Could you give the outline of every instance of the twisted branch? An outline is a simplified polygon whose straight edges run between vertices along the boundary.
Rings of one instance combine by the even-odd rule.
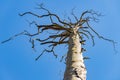
[[[29,37],[29,41],[32,45],[32,48],[36,47],[35,46],[35,41],[39,41],[41,45],[48,44],[48,47],[52,49],[48,50],[50,49],[44,49],[42,52],[36,59],[37,60],[46,52],[52,52],[55,57],[57,58],[57,54],[55,54],[54,50],[57,45],[66,44],[68,44],[70,35],[71,34],[75,31],[72,30],[76,30],[79,35],[80,39],[80,43],[83,45],[84,45],[86,40],[82,39],[84,38],[84,36],[89,39],[89,37],[92,41],[93,46],[95,45],[94,36],[94,34],[97,35],[98,38],[108,41],[112,43],[113,43],[114,48],[115,50],[115,44],[116,42],[112,40],[106,38],[100,35],[89,25],[89,21],[92,20],[96,22],[100,19],[95,18],[97,17],[95,16],[101,16],[101,14],[99,14],[91,10],[89,12],[88,10],[82,13],[80,17],[81,18],[76,18],[78,17],[74,14],[73,9],[71,14],[76,21],[75,23],[72,23],[72,18],[71,20],[69,16],[68,19],[71,22],[66,22],[65,20],[61,20],[61,18],[56,14],[51,13],[48,9],[45,8],[41,5],[40,4],[38,9],[42,10],[46,12],[46,14],[39,15],[32,12],[25,12],[21,14],[19,14],[20,16],[31,15],[38,18],[42,19],[45,18],[49,18],[49,19],[51,23],[52,24],[48,24],[42,25],[43,24],[38,24],[34,21],[31,23],[29,23],[30,25],[33,24],[37,27],[38,31],[36,33],[32,34],[25,30],[22,32],[13,36],[6,40],[1,42],[1,43],[5,43],[9,41],[14,39],[16,37],[21,35],[25,35]],[[41,34],[45,31],[49,31],[50,30],[58,31],[61,33],[52,33],[55,35],[50,35],[46,38],[45,39],[41,39],[41,37],[38,38],[37,36]],[[81,51],[86,51],[83,49],[81,49]],[[57,19],[57,22],[53,21]],[[61,57],[64,58],[64,57],[65,56]],[[34,39],[32,38],[35,37]],[[88,26],[85,26],[86,25]],[[77,29],[74,29],[75,28]]]

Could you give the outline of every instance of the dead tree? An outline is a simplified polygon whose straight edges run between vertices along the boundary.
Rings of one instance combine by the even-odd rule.
[[[90,39],[94,47],[95,43],[94,39],[95,35],[99,38],[110,42],[114,44],[113,45],[116,43],[112,40],[105,38],[97,33],[90,25],[89,23],[92,19],[93,21],[97,21],[99,20],[95,17],[98,17],[102,15],[97,13],[92,10],[87,11],[83,12],[79,18],[73,13],[73,11],[72,10],[72,15],[76,21],[74,23],[68,16],[68,19],[66,21],[61,19],[57,14],[52,13],[41,5],[40,4],[39,9],[46,12],[46,14],[41,14],[41,15],[33,13],[34,12],[26,12],[18,15],[21,15],[19,16],[31,15],[40,19],[47,18],[49,19],[51,23],[49,24],[39,24],[35,21],[29,24],[34,24],[37,29],[38,29],[36,33],[32,34],[26,30],[20,33],[15,35],[4,41],[1,43],[4,43],[13,39],[18,36],[23,35],[24,35],[28,36],[30,40],[29,40],[32,44],[32,48],[36,47],[35,46],[34,42],[35,43],[36,41],[40,42],[41,45],[43,45],[47,44],[49,48],[50,49],[44,49],[41,53],[36,59],[37,60],[46,52],[53,53],[54,56],[57,57],[57,55],[54,50],[56,46],[64,44],[68,45],[68,50],[67,57],[62,56],[62,60],[64,57],[66,61],[66,69],[64,75],[64,80],[86,80],[86,74],[87,72],[84,63],[84,59],[90,59],[87,57],[83,57],[83,51],[87,51],[83,48],[82,49],[82,45],[85,45],[86,39]],[[48,38],[42,39],[40,39],[42,38],[37,36],[43,33],[43,32],[47,32],[51,31],[54,32],[47,37]]]

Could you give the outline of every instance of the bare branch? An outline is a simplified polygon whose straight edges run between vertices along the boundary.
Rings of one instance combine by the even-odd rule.
[[[68,17],[69,23],[72,24],[73,24],[71,19],[72,18]],[[71,25],[70,28],[72,28]]]
[[[36,26],[40,28],[38,29],[42,28],[41,32],[44,32],[42,31],[50,29],[53,30],[59,30],[57,31],[61,30],[65,30],[69,32],[70,32],[70,29],[69,28],[65,28],[62,26],[58,24],[54,23],[55,24],[47,25],[40,25]]]
[[[58,21],[62,24],[70,26],[72,26],[68,23],[64,22],[61,20],[60,19],[56,14],[50,13],[51,12],[46,9],[42,7],[41,9],[49,11],[47,12],[49,13],[42,15],[38,15],[34,13],[30,12],[26,12],[18,15],[23,16],[29,14],[35,16],[39,18],[50,17],[51,19],[52,20],[52,16],[56,18],[57,18]],[[52,22],[53,22],[54,21],[52,21]]]
[[[83,18],[84,15],[88,13],[89,13],[88,9],[87,11],[83,12],[81,15],[80,19],[77,23],[81,22]]]
[[[66,37],[60,37],[59,42],[62,42],[68,38],[68,36],[64,36]]]
[[[86,40],[82,40],[79,42],[83,45],[85,45]]]
[[[87,26],[91,29],[89,30],[93,30],[91,31],[94,32],[97,36],[97,37],[106,41],[108,41],[112,43],[114,48],[115,53],[117,53],[117,51],[115,47],[116,42],[115,41],[104,37],[100,35],[89,25],[88,21],[86,22]],[[93,42],[94,44],[94,38],[93,40],[94,36],[89,32],[84,30],[82,31],[88,32],[91,36]]]
[[[54,49],[54,45],[51,50],[46,50],[48,49],[43,50],[43,51],[35,60],[37,61],[44,53],[44,52],[48,52],[48,53],[52,52],[55,57],[57,58],[57,54],[55,54]]]
[[[83,12],[80,17],[79,22],[78,20],[76,24],[78,25],[82,25],[86,22],[92,20],[96,22],[98,22],[100,20],[95,17],[98,16],[96,17],[100,16],[104,16],[100,13],[96,12],[92,10],[88,10],[90,11],[86,10],[88,11]],[[88,15],[88,16],[85,15],[89,14]]]
[[[91,59],[89,57],[83,57],[83,60]]]
[[[14,39],[14,38],[18,36],[26,34],[25,33],[25,31],[22,32],[17,34],[4,41],[1,42],[2,44]]]
[[[113,43],[113,44],[117,43],[113,40],[111,40],[104,37],[100,35],[90,26],[88,22],[86,22],[88,26],[98,37],[99,38]]]
[[[56,35],[52,35],[48,37],[53,38],[60,37],[69,36],[69,34],[60,34]]]
[[[36,61],[44,54],[45,50],[43,50],[43,52],[35,59]]]
[[[58,44],[64,44],[68,43],[68,41],[58,42],[52,41],[48,41],[46,42],[42,42],[41,45],[46,44],[51,44],[49,43]]]
[[[62,60],[66,58],[67,54],[64,54],[61,58],[60,62],[64,61]]]
[[[26,36],[32,37],[40,34],[40,32],[34,33],[35,34],[30,34],[29,32],[25,30],[24,32],[26,32],[22,35],[28,35]]]
[[[88,33],[90,36],[92,40],[93,46],[95,45],[94,36],[87,30],[82,29],[83,31]]]
[[[89,39],[88,33],[87,35],[85,32],[79,32],[80,35],[78,36],[81,36],[81,34],[85,36]]]
[[[87,50],[85,48],[81,48],[81,52],[83,52]]]
[[[75,19],[77,22],[79,21],[77,17],[74,13],[74,9],[76,8],[73,8],[71,14]]]
[[[32,48],[34,48],[35,47],[34,40],[30,38],[29,42],[32,44]]]
[[[42,42],[52,39],[54,40],[55,39],[60,37],[60,38],[59,42],[64,41],[70,34],[67,32],[63,32],[63,33],[56,35],[51,35],[47,38],[42,40],[38,38],[35,40]]]
[[[86,40],[84,40],[84,36],[89,39],[89,37],[92,41],[93,47],[95,44],[94,37],[93,33],[99,38],[113,43],[115,49],[115,43],[117,43],[112,40],[105,38],[97,33],[89,24],[88,22],[92,20],[96,22],[100,19],[95,18],[102,15],[92,10],[88,11],[88,10],[82,13],[79,19],[77,17],[74,13],[73,9],[71,14],[75,20],[76,22],[73,23],[71,18],[70,20],[70,17],[68,17],[68,21],[62,20],[57,14],[51,13],[48,9],[44,8],[42,4],[40,4],[38,9],[39,9],[45,12],[45,15],[44,13],[42,14],[38,14],[31,12],[25,12],[21,14],[19,14],[20,16],[31,15],[31,16],[39,18],[39,19],[48,18],[50,22],[50,24],[38,24],[34,21],[28,24],[30,24],[30,25],[34,24],[34,26],[36,26],[38,30],[38,31],[32,34],[29,32],[25,30],[22,32],[13,36],[6,40],[0,43],[5,43],[9,41],[14,39],[16,37],[21,35],[25,35],[29,37],[29,41],[32,45],[32,48],[36,47],[35,46],[35,41],[39,41],[41,45],[47,44],[49,48],[50,49],[44,49],[42,52],[36,59],[37,60],[46,52],[53,53],[53,54],[57,59],[57,56],[54,51],[55,47],[58,45],[64,44],[68,44],[70,35],[73,31],[74,29],[72,28],[76,28],[76,30],[80,38],[80,42],[83,46],[84,45]],[[37,38],[33,38],[39,35],[45,31],[50,31],[48,30],[59,31],[59,33],[55,33],[48,36],[47,38],[43,39],[41,37]],[[85,51],[84,47],[83,49],[82,47],[81,51]],[[64,57],[63,55],[61,59],[65,58]],[[56,22],[54,21],[57,20]],[[86,25],[88,26],[83,26]]]

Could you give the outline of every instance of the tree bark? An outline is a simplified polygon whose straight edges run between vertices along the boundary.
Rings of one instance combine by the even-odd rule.
[[[86,74],[87,72],[85,67],[83,58],[81,50],[81,45],[79,36],[77,32],[75,30],[75,32],[70,34],[69,43],[69,47],[66,59],[66,69],[64,75],[64,80],[86,80]]]

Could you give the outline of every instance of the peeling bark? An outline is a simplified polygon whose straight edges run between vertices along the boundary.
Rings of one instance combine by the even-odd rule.
[[[38,25],[36,21],[31,21],[33,22],[29,23],[30,25],[34,24],[38,31],[32,34],[26,30],[25,30],[22,32],[11,37],[6,40],[1,42],[2,44],[14,39],[16,37],[21,36],[19,35],[24,35],[28,37],[33,49],[35,48],[35,43],[36,41],[40,42],[41,45],[43,45],[47,44],[47,47],[44,49],[43,50],[35,60],[38,60],[45,52],[50,53],[52,53],[57,59],[57,54],[55,54],[55,50],[54,49],[59,45],[65,44],[69,46],[68,50],[67,57],[66,56],[65,58],[66,54],[62,56],[61,61],[63,60],[63,57],[66,61],[66,69],[64,75],[64,80],[86,80],[86,74],[87,72],[85,67],[84,62],[85,59],[89,59],[89,57],[83,57],[82,53],[87,50],[83,48],[82,49],[81,45],[85,45],[86,39],[91,39],[94,47],[95,43],[94,38],[96,36],[100,39],[102,39],[110,42],[113,43],[114,50],[116,53],[115,44],[116,43],[115,41],[104,37],[100,35],[91,27],[89,23],[91,20],[96,22],[99,20],[95,17],[98,17],[102,15],[92,10],[83,12],[79,18],[75,15],[73,11],[71,15],[73,16],[76,21],[74,22],[72,22],[72,18],[71,20],[69,16],[68,19],[64,20],[61,19],[57,14],[51,13],[48,9],[44,8],[42,4],[40,6],[39,4],[39,9],[45,12],[45,14],[36,14],[32,12],[29,11],[18,15],[21,15],[19,16],[31,15],[40,19],[46,18],[46,19],[52,23],[48,24],[43,24],[40,21]],[[54,31],[53,33],[44,39],[43,38],[40,34],[41,34],[46,31],[47,32],[51,31],[50,30]]]
[[[72,33],[70,34],[69,43],[69,47],[68,51],[66,64],[66,68],[64,76],[64,80],[86,80],[86,73],[87,73],[84,63],[82,54],[81,49],[81,45],[79,35],[76,33]]]

